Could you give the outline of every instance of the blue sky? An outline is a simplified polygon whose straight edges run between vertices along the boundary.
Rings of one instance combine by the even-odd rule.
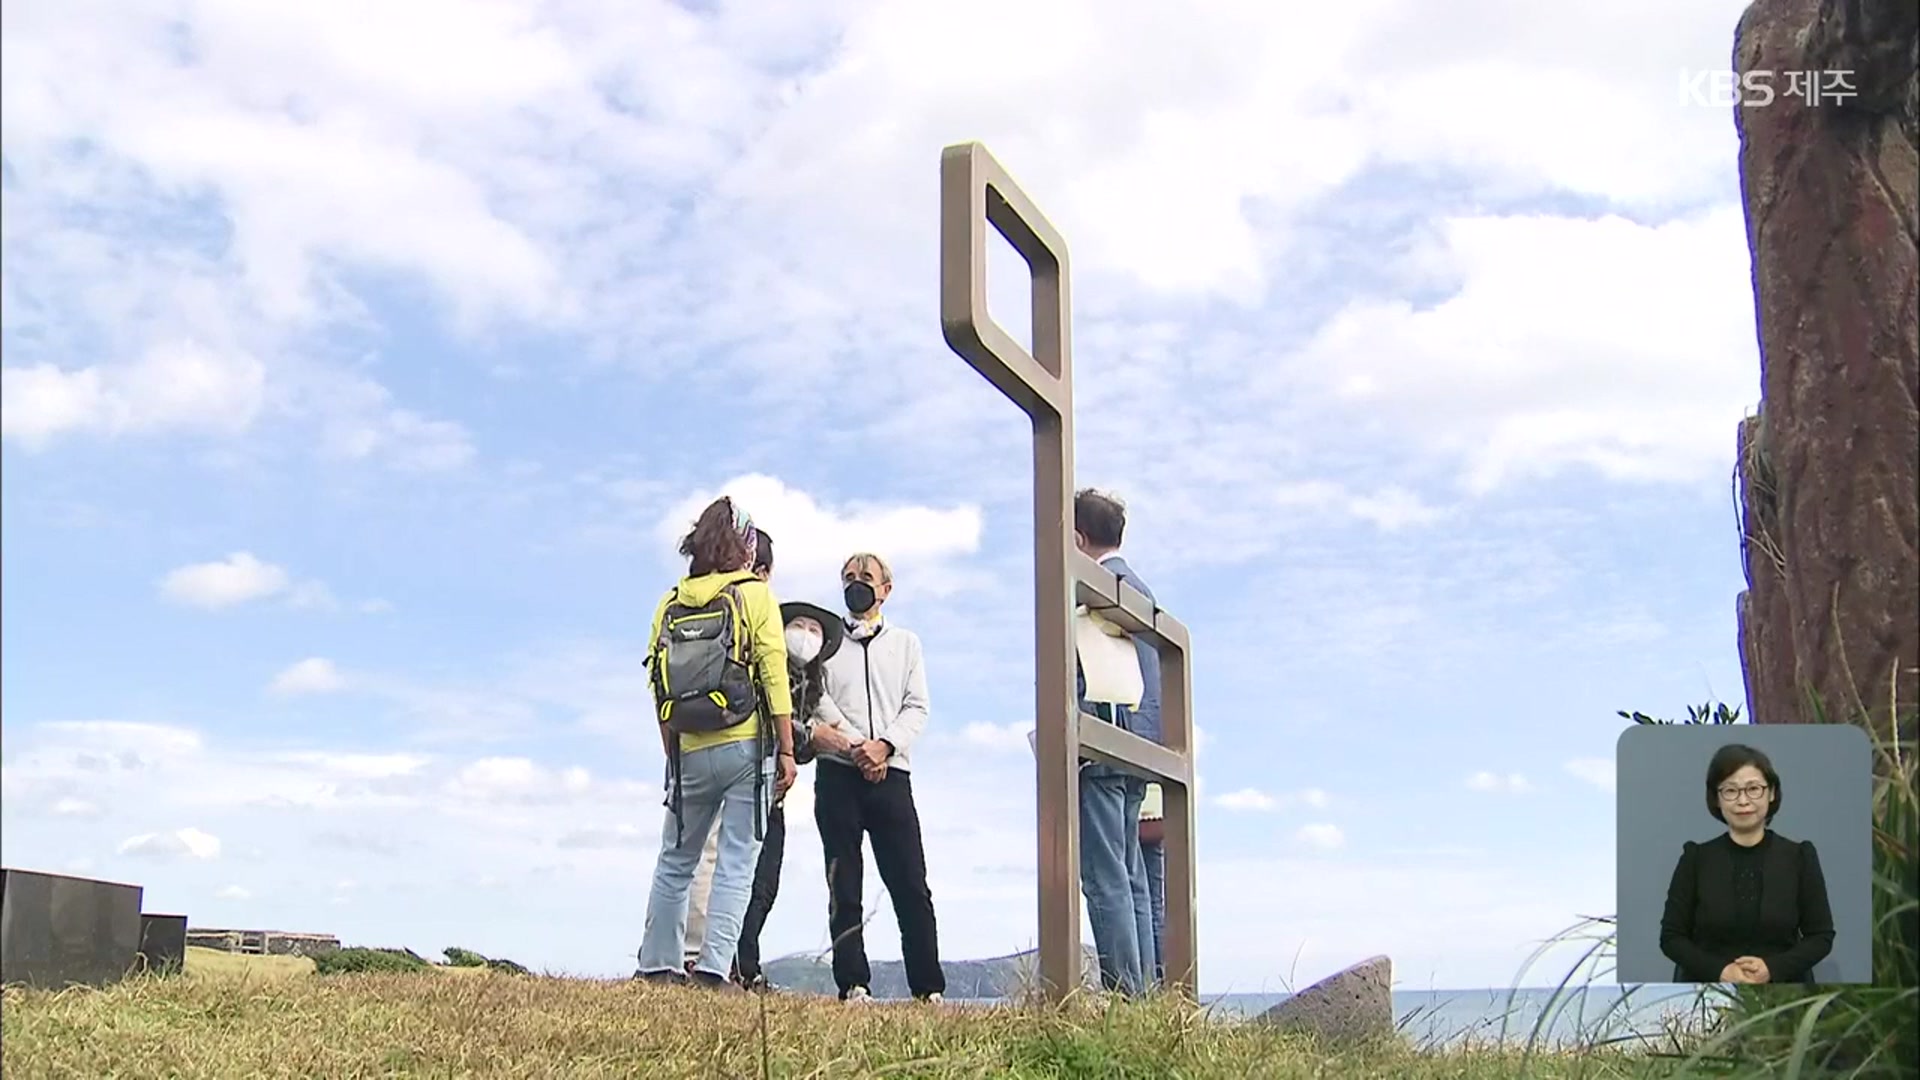
[[[891,613],[925,639],[935,708],[915,767],[946,954],[984,956],[1032,944],[1034,879],[1025,421],[941,343],[935,292],[940,147],[981,138],[1065,233],[1073,255],[1079,478],[1127,498],[1131,561],[1194,632],[1199,729],[1202,978],[1208,990],[1277,990],[1386,951],[1404,988],[1508,985],[1539,941],[1612,903],[1614,712],[1741,697],[1732,606],[1741,582],[1729,486],[1735,425],[1759,393],[1732,118],[1677,98],[1680,71],[1724,68],[1741,4],[1617,3],[1604,13],[1509,2],[1210,5],[1175,17],[1148,3],[1059,3],[996,37],[1015,5],[824,2],[783,7],[445,1],[393,12],[361,4],[19,5],[6,11],[4,81],[4,845],[6,864],[130,880],[198,924],[313,930],[433,953],[450,944],[589,975],[630,971],[660,822],[660,757],[639,665],[647,615],[675,572],[671,541],[707,497],[734,491],[778,539],[780,594],[828,600],[838,559],[861,547],[888,553],[900,575]],[[769,950],[821,947],[825,899],[803,785]],[[1024,337],[1024,270],[1007,248],[989,266],[995,314]],[[897,955],[890,913],[876,890],[875,954]]]

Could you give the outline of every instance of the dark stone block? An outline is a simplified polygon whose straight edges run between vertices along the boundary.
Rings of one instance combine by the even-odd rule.
[[[184,970],[187,933],[187,917],[183,915],[149,914],[144,913],[140,916],[141,924],[140,956],[145,970],[157,974],[175,974]]]
[[[124,977],[137,963],[141,932],[140,908],[143,890],[140,886],[6,868],[0,871],[0,981],[56,990],[74,984],[104,986]]]

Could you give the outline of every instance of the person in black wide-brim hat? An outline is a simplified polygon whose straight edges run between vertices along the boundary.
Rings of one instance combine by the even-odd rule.
[[[779,607],[787,638],[789,688],[793,703],[795,760],[802,766],[814,757],[812,734],[823,692],[822,663],[837,652],[844,640],[845,628],[839,617],[822,606],[793,600]],[[785,825],[783,799],[775,802],[768,815],[765,839],[756,868],[749,904],[743,920],[733,973],[736,980],[748,988],[761,989],[768,987],[760,964],[759,936],[777,896],[784,855]]]

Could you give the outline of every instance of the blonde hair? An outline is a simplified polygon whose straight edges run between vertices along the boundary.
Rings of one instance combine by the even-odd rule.
[[[890,566],[881,556],[868,552],[859,552],[849,557],[843,564],[842,574],[849,568],[864,569],[871,567],[877,571],[881,584],[892,584],[892,575]]]

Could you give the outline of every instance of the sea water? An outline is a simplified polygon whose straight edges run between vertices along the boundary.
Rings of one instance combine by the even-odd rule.
[[[1694,987],[1593,985],[1588,987],[1449,990],[1398,990],[1392,994],[1396,1023],[1401,1033],[1416,1045],[1438,1047],[1470,1043],[1522,1045],[1530,1043],[1546,1047],[1612,1042],[1649,1047],[1664,1046],[1675,1031],[1697,1030],[1709,1022],[1718,1006],[1714,997]],[[1201,997],[1219,1016],[1254,1017],[1287,999],[1287,994],[1240,993]]]
[[[1609,1043],[1629,1048],[1665,1049],[1677,1032],[1701,1029],[1712,1020],[1721,1000],[1697,987],[1653,985],[1635,986],[1595,985],[1583,988],[1544,988],[1395,991],[1392,996],[1396,1027],[1415,1046],[1430,1048],[1499,1044],[1548,1048]],[[1201,996],[1201,1004],[1221,1019],[1251,1019],[1289,998],[1285,993],[1230,993]],[[970,999],[955,1005],[995,1006],[1004,1002]]]

